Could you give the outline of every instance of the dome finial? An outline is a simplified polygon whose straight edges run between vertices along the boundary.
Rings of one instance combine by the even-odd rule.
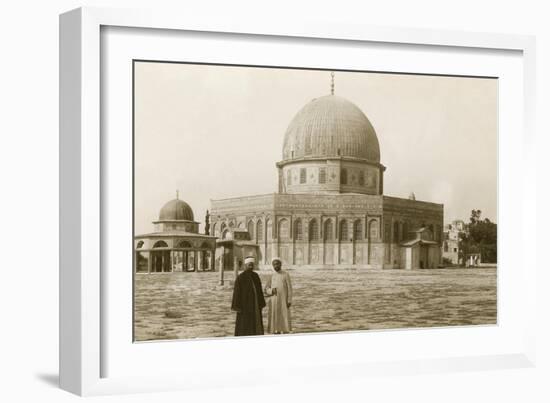
[[[331,95],[334,95],[334,76],[335,76],[334,72],[331,72]]]

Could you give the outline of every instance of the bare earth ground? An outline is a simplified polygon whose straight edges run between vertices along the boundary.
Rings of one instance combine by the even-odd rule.
[[[290,271],[294,290],[294,299],[292,309],[293,333],[464,325],[495,324],[497,315],[496,296],[496,268],[478,268],[474,269],[447,269],[411,271],[395,270],[376,271],[344,270]],[[170,339],[205,338],[233,335],[235,315],[230,311],[232,292],[233,273],[225,272],[226,286],[218,286],[219,273],[206,272],[190,273],[136,274],[135,295],[135,341]],[[259,272],[263,284],[270,273]]]

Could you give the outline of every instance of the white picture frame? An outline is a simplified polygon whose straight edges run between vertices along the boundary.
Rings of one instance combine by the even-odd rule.
[[[521,60],[522,74],[513,73],[523,89],[522,110],[523,133],[515,134],[522,147],[522,170],[535,170],[534,143],[535,41],[531,36],[361,26],[324,23],[300,25],[278,21],[237,19],[217,21],[145,10],[120,10],[97,8],[81,8],[61,15],[60,20],[60,384],[63,389],[81,395],[90,395],[185,389],[189,388],[266,383],[272,382],[268,375],[257,374],[253,379],[246,380],[236,375],[222,376],[222,370],[232,356],[218,359],[211,355],[209,378],[205,378],[206,367],[202,368],[196,358],[194,376],[181,376],[190,363],[169,365],[167,371],[160,376],[124,373],[124,367],[112,377],[105,364],[116,345],[107,340],[104,327],[109,314],[102,268],[105,263],[105,241],[102,237],[102,209],[106,201],[104,191],[109,173],[105,168],[101,92],[106,90],[102,81],[102,29],[106,27],[165,30],[187,32],[253,36],[257,40],[283,38],[294,40],[337,40],[341,43],[376,43],[384,45],[415,46],[442,49],[469,49],[481,54],[495,50],[517,52]],[[334,369],[340,378],[351,374],[365,376],[383,373],[391,375],[436,372],[525,367],[533,366],[535,361],[535,318],[526,313],[520,322],[511,324],[514,339],[497,351],[484,350],[482,342],[479,349],[466,352],[454,351],[446,355],[444,347],[415,356],[402,356],[398,348],[394,356],[367,360],[359,354],[350,359],[340,361],[327,356],[324,361],[313,356],[300,356],[285,369],[283,379],[334,379]],[[522,283],[516,283],[524,312],[535,312],[536,269],[533,236],[536,232],[534,200],[527,195],[534,194],[535,182],[524,175],[516,201],[521,208],[519,224],[504,226],[521,233],[517,254],[522,257]],[[293,336],[264,342],[257,339],[230,339],[218,341],[205,340],[182,343],[161,343],[165,352],[182,347],[188,350],[215,351],[223,355],[228,350],[246,346],[252,355],[259,354],[268,342],[273,349],[289,343],[301,349],[320,340],[317,336]],[[328,335],[321,340],[328,345],[340,342],[344,337],[352,344],[365,336],[361,333]],[[473,342],[480,336],[470,329],[453,329],[449,331]],[[420,331],[408,331],[407,337],[420,343],[427,334]],[[485,337],[500,336],[498,326],[496,330],[482,329]],[[374,332],[368,337],[375,345],[383,334]],[[392,333],[401,333],[396,337],[403,337],[404,332],[383,333],[384,338],[393,338]],[[446,330],[432,329],[430,334],[436,334]],[[499,289],[499,299],[507,288]],[[503,330],[507,323],[498,322]],[[506,170],[499,175],[508,175]]]

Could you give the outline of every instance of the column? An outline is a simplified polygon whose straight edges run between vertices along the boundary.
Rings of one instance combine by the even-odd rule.
[[[174,252],[172,249],[170,252],[169,267],[170,265],[170,272],[173,272],[174,270]]]
[[[225,250],[225,246],[222,246],[221,249],[220,269],[220,275],[219,284],[223,286],[224,284],[224,270]]]
[[[150,274],[152,270],[152,266],[153,254],[150,250],[149,252],[148,257],[147,267],[148,265],[148,274]]]
[[[162,253],[161,260],[161,272],[164,272],[165,270],[165,251],[160,252]]]
[[[197,272],[200,270],[198,269],[202,270],[203,258],[203,251],[198,251],[197,262]]]
[[[211,252],[210,250],[210,262],[209,260],[210,266],[210,270],[214,272],[215,270],[215,250],[214,248]]]

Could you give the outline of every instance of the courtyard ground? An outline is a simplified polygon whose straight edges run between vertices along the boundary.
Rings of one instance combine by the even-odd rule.
[[[304,271],[290,270],[294,291],[292,310],[293,333],[446,326],[489,324],[495,324],[497,316],[496,291],[496,268],[447,269],[407,271],[401,270],[369,271],[349,269]],[[135,341],[170,339],[205,338],[233,335],[235,316],[230,310],[232,291],[233,273],[225,272],[226,284],[223,288],[218,285],[219,273],[210,272],[188,273],[139,274],[135,275]],[[259,272],[263,285],[269,272]]]

